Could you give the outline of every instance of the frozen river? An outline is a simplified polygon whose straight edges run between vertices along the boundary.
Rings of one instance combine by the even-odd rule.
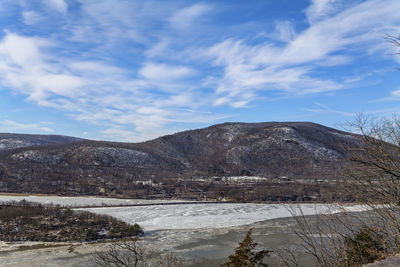
[[[358,205],[348,205],[342,206],[322,204],[258,204],[246,203],[194,204],[176,204],[177,200],[154,200],[122,199],[87,197],[30,196],[0,196],[0,197],[0,202],[25,200],[39,202],[44,204],[49,203],[78,207],[92,205],[101,206],[97,208],[83,208],[79,209],[112,216],[131,224],[137,223],[143,227],[146,232],[144,240],[150,244],[152,248],[163,251],[171,251],[186,258],[191,262],[199,264],[193,266],[219,266],[231,254],[238,243],[242,240],[249,228],[253,228],[253,237],[260,247],[275,249],[285,244],[294,244],[300,241],[294,232],[298,226],[292,212],[298,212],[300,207],[304,215],[310,215],[346,211],[352,212],[365,211],[366,207]],[[3,242],[0,246],[0,262],[8,266],[24,266],[23,263],[29,262],[30,266],[96,266],[93,262],[93,253],[106,250],[108,245],[104,243],[82,244],[76,246],[74,252],[69,251],[69,245],[58,247],[38,249],[27,249],[19,250],[17,246],[26,244],[10,244]],[[141,204],[150,206],[110,207],[100,207],[106,205],[132,205]],[[271,256],[271,263],[278,262],[277,256]]]
[[[131,224],[137,223],[143,227],[145,231],[180,229],[223,228],[232,227],[250,224],[261,221],[281,218],[292,217],[294,213],[298,214],[300,207],[304,215],[310,215],[341,212],[345,210],[350,212],[366,210],[366,207],[360,205],[344,206],[321,204],[263,204],[241,203],[224,203],[222,204],[193,204],[171,205],[161,205],[137,207],[88,208],[83,209],[94,213],[110,215]]]
[[[282,218],[293,217],[293,212],[298,213],[298,208],[300,207],[304,215],[324,214],[330,212],[351,211],[362,211],[366,209],[366,206],[354,205],[339,206],[332,204],[270,204],[236,203],[182,204],[181,200],[159,200],[127,199],[92,197],[37,196],[35,195],[28,196],[18,195],[0,195],[0,202],[19,201],[23,200],[45,204],[52,204],[71,207],[86,207],[78,210],[85,210],[99,214],[104,214],[112,216],[131,224],[137,223],[143,227],[145,231],[180,229],[199,229],[204,228],[213,229],[240,226],[262,221]],[[98,207],[96,208],[85,208],[89,206]],[[128,206],[130,205],[144,205],[142,206]],[[117,206],[115,207],[101,207],[103,206]],[[128,207],[117,207],[126,205]]]

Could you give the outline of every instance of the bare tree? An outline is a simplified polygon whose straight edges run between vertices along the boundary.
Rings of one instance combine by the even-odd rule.
[[[156,261],[155,266],[160,267],[184,267],[186,266],[182,258],[181,258],[177,256],[174,253],[170,252],[165,253],[167,254],[161,255],[159,256]]]
[[[139,238],[133,238],[129,240],[123,240],[119,242],[113,243],[110,245],[108,251],[104,252],[100,252],[96,254],[94,259],[97,264],[104,267],[108,266],[123,267],[137,267],[146,266],[146,264],[153,255],[153,252],[146,246],[143,243]]]
[[[296,207],[292,206],[291,211],[296,221],[297,227],[295,233],[301,241],[295,245],[291,244],[276,252],[281,259],[284,266],[322,266],[326,267],[347,266],[357,266],[382,258],[391,253],[386,245],[386,241],[389,237],[382,226],[374,223],[376,221],[375,214],[368,211],[363,213],[352,213],[347,211],[346,208],[339,204],[329,204],[322,215],[316,208],[316,215],[310,216],[305,216],[300,206]],[[377,246],[378,242],[382,246]],[[304,260],[308,257],[308,261]]]
[[[348,161],[342,171],[342,176],[345,181],[345,188],[362,203],[368,211],[361,213],[354,214],[347,212],[343,209],[341,213],[331,212],[327,214],[310,217],[304,215],[299,207],[291,211],[296,218],[298,227],[296,233],[302,242],[302,250],[314,259],[316,266],[357,266],[377,260],[400,251],[400,117],[394,116],[389,119],[374,119],[360,115],[350,126],[354,134],[351,138],[358,139],[358,146],[345,147],[348,155]],[[285,265],[301,266],[300,261],[284,259]]]
[[[390,35],[386,35],[385,38],[387,41],[397,48],[400,48],[400,35],[396,36]],[[395,53],[398,54],[400,54],[400,52]]]
[[[94,257],[94,262],[100,266],[109,267],[184,267],[184,260],[170,252],[164,254],[158,251],[156,251],[148,247],[143,241],[136,237],[128,240],[123,240],[110,244],[108,250],[105,252],[98,252]]]
[[[360,139],[360,146],[349,151],[351,164],[346,170],[345,176],[350,182],[349,188],[354,192],[366,197],[365,204],[369,206],[373,215],[373,223],[383,228],[391,237],[386,244],[396,250],[400,249],[400,117],[394,116],[389,119],[382,119],[376,120],[363,116],[359,116],[353,126],[361,134]]]
[[[302,213],[299,207],[300,213],[293,211],[293,215],[297,215],[298,230],[296,233],[302,241],[304,251],[313,257],[317,266],[357,266],[383,258],[388,255],[400,252],[400,117],[395,115],[391,118],[375,119],[361,115],[346,129],[356,134],[351,137],[358,141],[358,146],[344,147],[348,155],[348,162],[344,163],[342,175],[345,187],[349,193],[369,208],[368,212],[355,215],[348,213],[321,215],[316,216],[313,222]],[[294,252],[289,252],[290,258],[281,257],[285,265],[301,266]],[[385,39],[397,48],[400,48],[400,36],[387,35]]]

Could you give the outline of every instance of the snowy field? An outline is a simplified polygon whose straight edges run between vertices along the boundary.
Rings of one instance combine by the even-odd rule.
[[[179,229],[200,229],[204,228],[213,229],[240,226],[262,221],[280,218],[292,217],[291,210],[295,209],[298,213],[297,207],[300,206],[304,215],[326,214],[330,212],[334,213],[344,211],[354,212],[367,210],[367,207],[359,205],[347,206],[342,206],[322,204],[302,204],[298,205],[284,204],[249,204],[251,203],[239,204],[228,203],[224,204],[191,204],[130,207],[98,208],[87,208],[83,209],[94,213],[110,215],[131,224],[137,223],[147,231]]]
[[[42,196],[4,195],[0,195],[0,203],[25,200],[31,202],[37,202],[43,204],[52,204],[56,205],[76,207],[85,206],[113,206],[132,205],[145,204],[168,203],[172,203],[183,202],[178,200],[155,200],[133,199],[122,199],[112,198],[90,197],[73,197],[51,196]]]

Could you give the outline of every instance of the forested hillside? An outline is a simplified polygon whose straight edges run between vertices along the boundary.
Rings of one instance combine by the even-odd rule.
[[[347,156],[343,147],[357,146],[358,140],[354,135],[316,124],[304,122],[271,122],[269,123],[226,123],[202,129],[182,132],[141,143],[120,143],[76,140],[79,142],[63,144],[49,144],[11,149],[0,153],[0,190],[4,192],[24,192],[70,194],[89,194],[135,196],[176,196],[201,197],[205,196],[213,198],[240,195],[238,188],[252,192],[259,190],[255,199],[274,200],[280,195],[291,198],[301,197],[302,192],[293,195],[292,182],[299,182],[312,191],[308,197],[320,193],[321,186],[316,186],[317,180],[327,185],[338,178],[338,172]],[[244,177],[250,179],[251,188],[237,186],[237,181]],[[301,190],[296,185],[295,190]]]

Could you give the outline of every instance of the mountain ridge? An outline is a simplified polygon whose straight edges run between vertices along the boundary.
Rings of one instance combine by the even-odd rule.
[[[78,139],[78,142],[47,144],[43,145],[10,149],[0,153],[0,191],[70,194],[98,194],[130,196],[147,196],[151,194],[164,194],[169,190],[174,194],[183,193],[179,180],[184,184],[192,181],[190,192],[204,193],[206,185],[194,181],[212,181],[213,177],[254,176],[272,179],[287,177],[293,181],[310,180],[337,180],[338,171],[347,157],[345,147],[357,146],[357,137],[353,134],[310,122],[265,122],[263,123],[226,123],[210,126],[205,128],[185,131],[138,143],[124,143]],[[145,186],[144,181],[151,181],[152,186]]]
[[[36,134],[31,134],[9,133],[0,133],[0,151],[8,150],[23,147],[38,146],[42,145],[57,144],[65,144],[77,142],[85,140],[85,139],[80,138],[61,135]]]

